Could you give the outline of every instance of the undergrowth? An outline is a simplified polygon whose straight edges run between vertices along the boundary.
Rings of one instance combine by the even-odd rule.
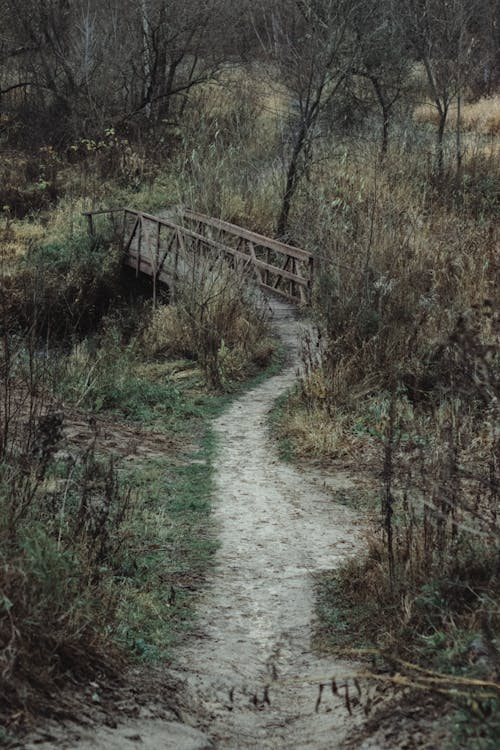
[[[122,470],[122,480],[141,498],[142,516],[139,520],[136,546],[131,548],[122,571],[121,597],[119,603],[116,634],[117,642],[142,659],[170,659],[179,640],[192,626],[195,615],[193,605],[198,591],[212,562],[217,543],[210,521],[212,490],[212,462],[214,446],[210,431],[199,418],[197,425],[205,431],[196,447],[183,456],[180,462],[167,457],[142,460]]]
[[[128,311],[99,316],[99,325],[86,337],[71,321],[72,339],[57,335],[53,347],[36,315],[24,323],[4,313],[0,355],[0,677],[1,718],[9,732],[29,724],[33,715],[57,711],[64,703],[63,689],[70,679],[79,683],[98,673],[115,680],[126,661],[171,659],[180,638],[192,627],[196,597],[217,546],[210,522],[214,444],[207,422],[250,377],[262,372],[265,364],[275,368],[274,347],[268,338],[264,309],[250,297],[240,298],[241,286],[224,270],[224,282],[215,300],[222,327],[216,347],[216,370],[207,366],[203,349],[194,342],[173,345],[168,352],[144,344],[154,329],[159,340],[157,321],[176,313],[176,308],[154,311],[143,303]],[[58,275],[60,288],[69,295],[74,290],[65,273],[79,280],[85,275],[86,257],[76,260],[72,247],[40,250],[54,280]],[[72,423],[87,422],[89,436],[82,443]],[[71,299],[72,314],[87,310],[87,299]],[[168,329],[174,343],[184,339],[178,322]],[[112,430],[132,447],[106,440],[106,430]],[[232,326],[244,328],[247,343],[229,335]],[[49,290],[51,280],[43,279],[44,289]],[[45,297],[41,310],[51,310]],[[162,343],[169,342],[162,327]],[[227,357],[238,364],[229,368]],[[88,244],[91,258],[96,249]]]
[[[386,681],[448,697],[457,711],[450,730],[460,743],[467,733],[468,748],[493,747],[498,740],[498,713],[500,662],[500,610],[499,606],[500,554],[498,522],[498,385],[496,357],[471,328],[462,321],[459,335],[454,333],[445,352],[447,383],[434,401],[416,401],[401,382],[385,397],[377,432],[372,429],[371,437],[380,454],[376,467],[380,482],[380,508],[376,524],[369,535],[366,555],[358,557],[324,579],[318,589],[319,643],[334,651],[347,649],[354,654],[367,649],[393,671]],[[455,375],[453,363],[461,363]]]
[[[381,166],[366,143],[346,148],[344,159],[335,159],[325,148],[324,161],[313,168],[315,179],[303,184],[290,225],[294,240],[317,252],[312,331],[303,337],[300,383],[278,410],[275,431],[290,456],[327,463],[340,460],[367,472],[379,486],[379,510],[368,539],[367,551],[324,580],[318,588],[319,644],[330,650],[372,651],[382,672],[374,676],[394,685],[443,695],[451,701],[457,746],[493,747],[498,738],[500,655],[498,484],[498,249],[499,171],[494,156],[469,154],[461,187],[447,174],[438,182],[427,170],[419,151],[391,152]],[[360,498],[359,510],[367,512]]]
[[[274,358],[261,303],[245,291],[248,282],[221,269],[193,268],[190,283],[180,287],[175,305],[141,311],[143,325],[108,318],[129,305],[128,290],[119,276],[113,226],[99,222],[97,238],[87,238],[81,211],[129,205],[154,212],[180,203],[271,235],[282,199],[290,138],[290,103],[279,87],[265,86],[258,76],[237,76],[216,90],[201,86],[187,101],[185,118],[164,158],[109,131],[98,144],[83,140],[74,165],[50,149],[34,153],[31,164],[17,154],[5,173],[8,192],[0,228],[2,255],[2,487],[2,602],[0,632],[5,705],[27,707],[49,686],[83,663],[116,666],[115,654],[131,651],[145,659],[162,655],[190,620],[192,595],[214,547],[206,521],[212,447],[195,439],[205,418],[228,396],[206,397],[206,390],[230,392]],[[294,392],[277,406],[274,422],[285,458],[346,461],[372,469],[380,481],[379,512],[366,553],[320,585],[321,642],[328,648],[370,648],[396,684],[446,692],[456,707],[457,746],[493,748],[495,742],[498,671],[498,385],[498,231],[500,172],[490,100],[463,108],[467,133],[459,177],[451,168],[452,131],[445,140],[445,169],[438,175],[432,167],[433,131],[424,110],[393,124],[393,139],[383,161],[369,129],[355,137],[318,133],[295,196],[288,231],[290,241],[315,253],[314,332],[303,341],[303,373]],[[90,451],[73,463],[53,443],[62,403],[91,415],[105,414],[193,439],[192,449],[165,459],[148,458],[124,468]],[[39,680],[32,693],[16,692],[28,677],[27,665],[41,636]],[[58,617],[50,643],[40,635],[44,617]],[[20,327],[28,332],[27,354],[19,354]],[[89,510],[97,507],[103,524],[95,529]],[[172,357],[184,359],[179,372],[167,366]],[[57,356],[46,344],[60,338]],[[99,596],[107,604],[94,615]]]

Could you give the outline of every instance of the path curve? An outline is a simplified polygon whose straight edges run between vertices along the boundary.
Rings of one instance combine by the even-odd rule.
[[[289,304],[271,302],[275,326],[291,356],[286,370],[241,397],[214,423],[219,446],[215,472],[215,519],[220,542],[214,575],[202,599],[199,614],[199,636],[191,639],[177,654],[185,687],[184,701],[212,738],[217,748],[232,750],[251,748],[279,750],[319,750],[337,748],[358,719],[349,717],[341,700],[325,690],[319,712],[315,712],[319,682],[353,673],[353,664],[313,656],[310,645],[313,614],[313,575],[333,568],[354,553],[359,537],[359,521],[348,508],[335,504],[324,482],[280,461],[268,429],[268,416],[276,399],[294,384],[298,363],[299,325]],[[353,486],[347,476],[339,475],[333,482],[339,489]]]
[[[212,750],[329,750],[341,748],[344,739],[362,719],[361,711],[350,718],[342,700],[326,689],[318,713],[315,709],[319,684],[353,673],[353,664],[314,656],[310,644],[314,605],[313,574],[331,569],[355,552],[361,524],[350,510],[333,502],[331,488],[346,489],[353,487],[350,478],[340,474],[328,479],[295,468],[280,461],[268,429],[268,417],[276,399],[294,384],[298,362],[299,325],[292,307],[274,300],[271,304],[276,329],[289,352],[289,363],[284,371],[241,397],[215,422],[219,453],[214,469],[216,486],[214,512],[220,543],[214,572],[200,601],[198,635],[189,638],[176,654],[178,695],[184,723],[178,723],[169,712],[136,707],[138,715],[106,726],[54,726],[23,746],[28,750],[76,750]]]

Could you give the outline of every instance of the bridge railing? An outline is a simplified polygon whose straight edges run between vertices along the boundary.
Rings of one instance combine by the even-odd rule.
[[[115,231],[119,231],[124,264],[135,269],[137,275],[144,273],[153,278],[153,295],[156,300],[157,282],[164,282],[174,288],[179,268],[179,257],[187,252],[223,256],[235,267],[252,268],[257,282],[262,288],[295,302],[308,305],[311,296],[314,268],[313,255],[309,252],[219,219],[207,216],[191,210],[182,208],[175,211],[175,219],[157,216],[128,208],[86,212],[89,233],[93,234],[95,230],[94,217],[107,215],[111,217]]]

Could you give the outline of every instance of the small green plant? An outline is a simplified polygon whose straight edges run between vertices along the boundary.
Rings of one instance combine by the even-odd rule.
[[[135,338],[128,344],[123,344],[120,330],[110,324],[98,341],[85,340],[75,345],[69,355],[57,357],[53,374],[58,395],[63,399],[91,412],[109,411],[120,414],[127,419],[166,426],[182,416],[188,416],[189,411],[184,402],[182,394],[166,376],[158,383],[143,375],[143,362]]]

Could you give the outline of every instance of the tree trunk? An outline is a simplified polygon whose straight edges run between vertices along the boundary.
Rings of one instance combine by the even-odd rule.
[[[436,150],[436,172],[439,177],[443,176],[444,166],[444,133],[446,124],[448,108],[446,107],[439,107],[439,117],[437,133]]]
[[[149,120],[151,116],[151,104],[148,98],[150,99],[151,93],[151,79],[152,67],[149,46],[149,24],[147,4],[146,0],[140,0],[140,8],[142,27],[143,49],[143,63],[144,85],[143,87],[144,97],[147,102],[145,109],[146,116]]]
[[[457,110],[456,133],[456,177],[457,187],[460,186],[462,179],[462,121],[461,123],[462,115],[462,102],[461,93],[459,90],[457,97]]]
[[[382,120],[383,118],[382,127],[381,156],[381,160],[384,160],[386,155],[387,155],[389,143],[389,130],[390,120],[389,109],[385,105],[382,109]]]
[[[390,110],[391,108],[389,103],[386,99],[378,78],[372,74],[369,77],[374,89],[380,108],[382,116],[382,129],[381,152],[381,159],[383,161],[388,151],[389,142]]]
[[[299,163],[300,157],[305,145],[308,128],[307,124],[304,120],[300,126],[295,143],[287,172],[286,185],[280,213],[277,224],[277,233],[279,237],[283,237],[287,232],[291,204],[297,187],[299,175]]]

